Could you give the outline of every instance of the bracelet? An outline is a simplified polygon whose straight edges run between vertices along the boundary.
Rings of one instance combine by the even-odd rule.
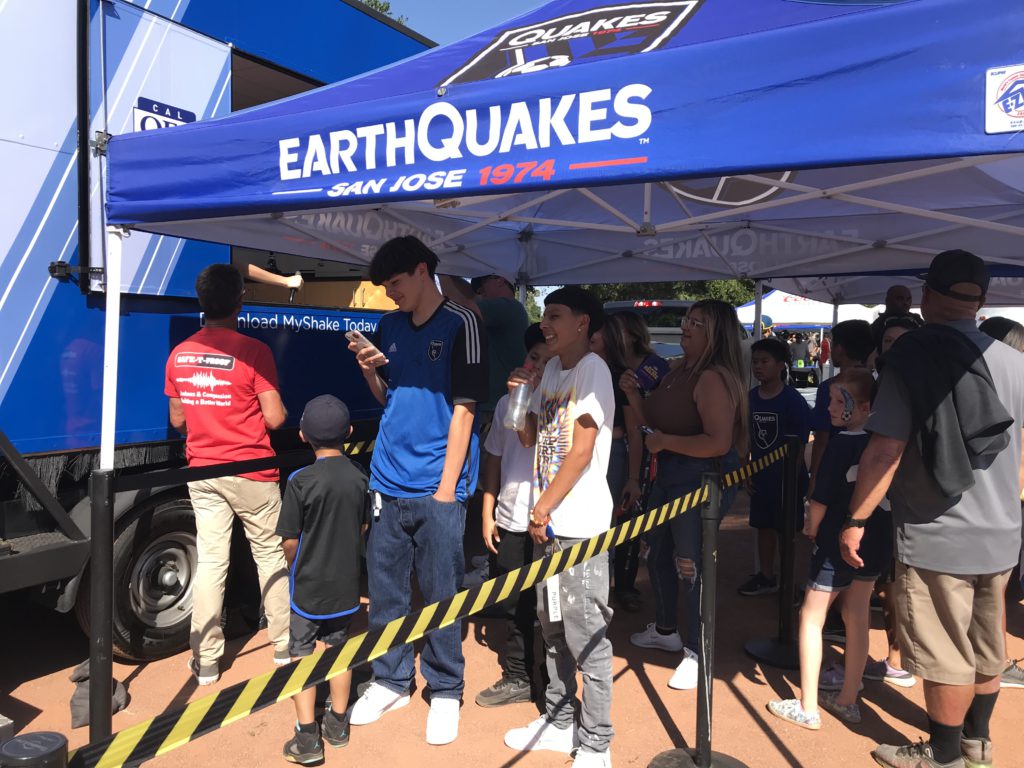
[[[868,519],[855,519],[851,517],[848,517],[843,526],[844,529],[849,528],[864,528],[868,523]]]

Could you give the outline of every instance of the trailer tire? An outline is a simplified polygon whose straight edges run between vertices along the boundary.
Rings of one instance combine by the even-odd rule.
[[[149,661],[178,653],[188,647],[192,604],[192,591],[197,560],[195,519],[190,501],[186,498],[174,498],[143,510],[118,529],[113,547],[113,580],[114,588],[112,650],[118,656],[129,661]],[[85,633],[89,632],[90,581],[87,570],[74,606],[76,616]]]

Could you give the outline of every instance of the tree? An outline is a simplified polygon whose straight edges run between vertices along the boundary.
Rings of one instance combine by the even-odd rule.
[[[595,294],[602,302],[641,299],[719,299],[735,306],[747,303],[754,299],[754,281],[745,279],[724,280],[617,284],[593,284],[584,286]]]
[[[527,298],[526,307],[529,320],[531,324],[540,322],[542,315],[542,309],[538,300],[539,292],[537,288],[533,287],[527,287]]]
[[[380,13],[393,19],[401,24],[405,24],[408,20],[406,16],[395,16],[389,0],[361,0],[363,4]]]

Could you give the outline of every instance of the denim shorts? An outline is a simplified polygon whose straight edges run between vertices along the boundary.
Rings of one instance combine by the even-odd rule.
[[[865,581],[874,582],[879,576],[881,572],[869,571],[865,568],[855,569],[847,563],[839,556],[834,556],[826,553],[819,547],[815,546],[811,559],[808,587],[813,590],[821,592],[837,592],[845,590],[855,581]]]
[[[293,658],[309,656],[315,651],[316,641],[320,640],[329,646],[336,646],[341,645],[347,640],[349,628],[353,614],[326,619],[309,619],[293,611],[290,615],[290,629],[289,652]]]

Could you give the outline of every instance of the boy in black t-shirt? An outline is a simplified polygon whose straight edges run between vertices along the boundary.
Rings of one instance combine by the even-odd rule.
[[[317,458],[316,463],[292,473],[286,489],[277,528],[290,570],[291,618],[289,651],[293,659],[313,654],[317,639],[332,647],[343,644],[347,638],[350,619],[360,606],[359,588],[363,537],[367,522],[366,506],[368,481],[364,471],[341,453],[341,443],[351,432],[349,412],[345,404],[332,395],[320,395],[307,404],[300,423],[300,437],[311,445]],[[323,761],[321,732],[315,721],[315,686],[294,695],[297,720],[295,736],[284,745],[284,757],[290,762],[306,765]],[[344,747],[349,741],[349,724],[343,715],[350,697],[351,671],[330,679],[331,703],[322,720],[322,736],[333,747]]]
[[[863,568],[853,568],[840,555],[839,536],[844,528],[858,523],[850,521],[849,508],[857,477],[860,458],[870,437],[863,429],[870,414],[874,379],[867,370],[853,369],[831,380],[829,412],[833,425],[843,430],[830,439],[820,466],[816,485],[811,493],[804,534],[814,540],[809,582],[800,615],[800,644],[801,699],[773,700],[767,706],[772,713],[799,726],[815,730],[822,726],[818,705],[846,722],[858,723],[862,720],[857,699],[867,658],[870,615],[870,600],[875,580],[891,566],[892,550],[891,514],[878,509],[868,522],[859,552],[864,562]],[[841,691],[818,690],[822,652],[822,630],[828,609],[843,590],[847,592],[842,602],[843,619],[846,627],[845,677]]]

